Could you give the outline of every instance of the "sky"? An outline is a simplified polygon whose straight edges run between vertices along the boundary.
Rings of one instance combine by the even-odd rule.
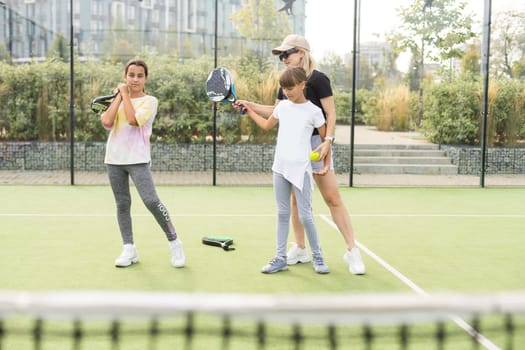
[[[353,16],[354,0],[306,0],[306,28],[305,35],[310,44],[313,56],[319,61],[327,52],[343,55],[352,52],[353,42]],[[383,41],[384,33],[394,28],[399,22],[396,9],[402,6],[407,6],[415,0],[361,0],[361,33],[360,42],[375,41]],[[525,0],[492,0],[492,14],[503,9],[515,9],[525,12]],[[468,0],[469,9],[475,13],[479,22],[482,22],[485,0]],[[479,31],[481,32],[481,25]]]

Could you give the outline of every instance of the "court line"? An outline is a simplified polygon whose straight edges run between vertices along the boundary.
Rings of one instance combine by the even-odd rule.
[[[357,246],[373,259],[405,284],[417,294],[421,296],[428,297],[431,295],[416,284],[398,270],[384,260],[359,241],[355,240]],[[501,348],[496,345],[491,341],[480,333],[475,330],[475,329],[459,316],[451,316],[452,320],[460,327],[472,337],[481,345],[487,349],[492,350],[501,350]],[[322,219],[337,231],[339,231],[335,223],[324,214],[318,215]]]
[[[421,218],[431,217],[438,218],[442,217],[445,218],[519,218],[517,219],[525,218],[525,214],[352,214],[352,217],[365,217],[406,218],[404,217]],[[65,213],[50,213],[46,214],[38,213],[0,213],[0,217],[114,217],[116,214],[99,214],[95,213],[87,214]],[[275,217],[275,213],[270,214],[171,214],[172,217]],[[148,213],[142,214],[132,213],[132,216],[152,216]],[[323,213],[315,216],[323,217]]]
[[[427,297],[431,295],[376,254],[363,244],[356,240],[357,246],[373,259],[419,295]],[[352,214],[352,217],[476,217],[499,218],[525,218],[525,215],[515,214],[489,214],[485,215],[481,214]],[[475,339],[481,345],[490,350],[501,350],[501,349],[477,331],[460,317],[455,316],[451,318],[455,323]],[[72,213],[54,214],[22,213],[0,213],[0,217],[111,217],[115,217],[115,214],[76,214]],[[275,217],[274,213],[270,214],[180,214],[170,215],[173,217]],[[333,228],[338,231],[337,226],[324,214],[317,215]],[[141,214],[131,214],[135,217],[150,217],[151,213]]]

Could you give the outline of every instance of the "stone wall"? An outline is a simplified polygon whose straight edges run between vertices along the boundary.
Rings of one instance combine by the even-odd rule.
[[[48,171],[53,170],[68,170],[70,162],[70,144],[66,142],[0,142],[0,170]],[[152,171],[205,171],[213,169],[213,145],[208,143],[204,144],[177,144],[156,143],[152,145]],[[217,171],[232,172],[269,172],[271,168],[275,146],[263,144],[242,144],[232,145],[216,144],[216,161]],[[525,174],[525,148],[489,148],[487,151],[486,168],[486,174]],[[81,171],[105,171],[104,159],[105,142],[76,142],[75,147],[75,169]],[[481,167],[480,148],[460,146],[441,146],[446,153],[459,168],[458,173],[464,175],[478,175]],[[350,156],[350,146],[335,144],[333,150],[337,173],[349,172]]]
[[[487,148],[485,163],[485,174],[525,174],[525,147],[513,147],[511,148]],[[447,156],[451,158],[453,164],[458,165],[458,174],[465,175],[479,175],[481,167],[481,149],[478,147],[456,146],[441,146]]]

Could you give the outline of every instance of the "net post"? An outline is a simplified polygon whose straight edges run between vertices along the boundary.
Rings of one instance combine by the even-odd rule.
[[[435,337],[437,344],[437,349],[440,350],[444,350],[445,346],[446,333],[445,326],[443,322],[439,322],[435,325],[437,326],[436,330]]]
[[[371,350],[372,348],[372,344],[374,336],[371,326],[368,324],[367,324],[363,326],[363,339],[365,343],[365,347],[367,350]]]
[[[336,350],[337,348],[337,339],[336,328],[334,324],[329,324],[328,329],[328,335],[329,345],[331,350]]]
[[[479,348],[479,336],[481,331],[481,327],[480,320],[479,316],[475,315],[476,316],[473,316],[471,324],[472,324],[473,333],[471,339],[472,339],[474,348]]]
[[[409,335],[409,329],[407,325],[406,324],[402,324],[399,328],[399,336],[400,348],[403,349],[408,349]]]
[[[505,329],[507,336],[507,342],[506,349],[511,350],[513,349],[514,339],[515,326],[514,324],[512,315],[510,313],[505,316]]]
[[[75,320],[74,323],[72,332],[73,344],[73,349],[78,350],[76,349],[81,349],[81,345],[83,334],[81,321],[79,320]]]
[[[224,349],[228,349],[232,333],[231,325],[231,321],[229,317],[225,315],[223,318],[222,325],[222,348]]]
[[[258,349],[262,350],[265,348],[266,344],[266,331],[265,324],[263,321],[259,321],[257,324],[257,331],[256,329],[257,339]]]
[[[111,348],[115,350],[119,348],[120,336],[120,322],[117,320],[113,320],[111,324],[110,330],[111,344]]]
[[[185,336],[184,343],[184,348],[187,349],[191,349],[191,346],[194,333],[194,316],[193,312],[188,312],[186,315],[186,325],[184,329],[184,338]]]
[[[301,331],[301,327],[300,324],[294,324],[293,327],[292,340],[294,343],[294,347],[296,350],[300,350],[301,348],[301,344],[303,340],[303,336]]]
[[[34,326],[32,332],[33,333],[34,347],[35,350],[38,350],[42,348],[42,344],[43,320],[39,318],[38,317],[35,321]]]
[[[2,349],[3,337],[4,339],[5,334],[4,323],[3,319],[0,319],[0,350]]]
[[[160,330],[159,332],[159,324],[158,319],[154,317],[154,318],[151,319],[150,324],[149,331],[150,339],[150,343],[149,345],[150,349],[156,349],[156,344]]]

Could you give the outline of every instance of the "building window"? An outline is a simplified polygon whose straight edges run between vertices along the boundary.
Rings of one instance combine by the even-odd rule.
[[[121,19],[124,18],[124,4],[121,2],[114,2],[110,5],[112,5],[112,19],[119,18]]]
[[[196,30],[196,0],[184,0],[183,3],[183,14],[185,31],[190,32],[195,32]]]
[[[140,3],[142,8],[149,9],[153,9],[154,5],[154,0],[142,0]]]

